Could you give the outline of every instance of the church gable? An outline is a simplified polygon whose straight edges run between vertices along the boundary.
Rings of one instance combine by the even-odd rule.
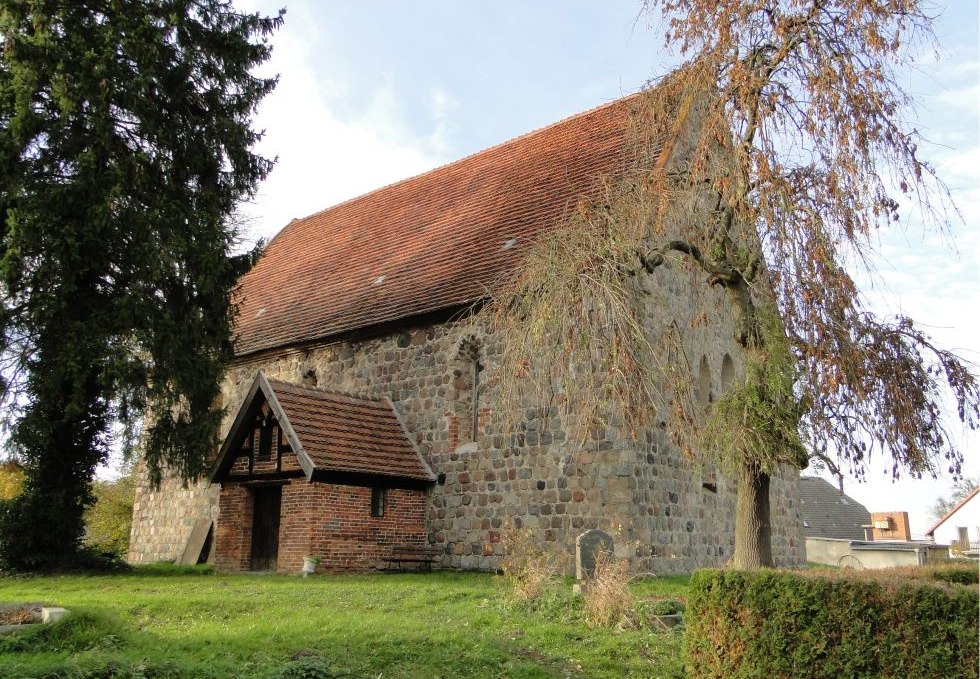
[[[385,485],[395,487],[424,487],[436,480],[408,437],[390,402],[378,399],[368,399],[303,387],[283,381],[269,379],[260,371],[256,376],[219,453],[211,475],[211,481],[223,483],[248,482],[305,476],[307,480],[353,485]]]

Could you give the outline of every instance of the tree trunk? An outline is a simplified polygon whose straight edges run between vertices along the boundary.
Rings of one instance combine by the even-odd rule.
[[[728,567],[747,570],[774,566],[771,545],[770,502],[769,494],[770,478],[768,474],[761,471],[756,464],[744,462],[739,465],[736,507],[735,536],[735,551],[728,563]]]

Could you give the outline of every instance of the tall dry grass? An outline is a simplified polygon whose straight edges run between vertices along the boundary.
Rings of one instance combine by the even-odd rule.
[[[598,551],[596,555],[595,568],[591,576],[585,581],[583,589],[586,622],[592,626],[612,627],[629,622],[634,606],[634,598],[629,588],[631,578],[628,559],[617,559],[610,551]]]
[[[525,527],[508,529],[503,532],[502,540],[505,550],[505,554],[502,564],[503,575],[515,597],[522,600],[533,600],[540,597],[549,583],[555,578],[557,571],[557,558],[553,553],[541,547],[532,529]]]

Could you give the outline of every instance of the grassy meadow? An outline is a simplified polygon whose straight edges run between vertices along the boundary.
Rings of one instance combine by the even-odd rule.
[[[184,677],[317,679],[330,676],[357,679],[437,678],[682,677],[680,630],[664,631],[642,620],[642,602],[632,624],[597,629],[585,623],[581,598],[572,596],[570,581],[556,582],[535,602],[514,602],[500,577],[470,573],[394,574],[300,577],[267,575],[220,575],[201,570],[152,567],[126,574],[98,576],[55,576],[0,579],[0,603],[26,602],[67,607],[73,614],[63,621],[0,637],[0,678]],[[687,578],[675,577],[634,582],[632,589],[640,602],[670,597],[685,597]]]

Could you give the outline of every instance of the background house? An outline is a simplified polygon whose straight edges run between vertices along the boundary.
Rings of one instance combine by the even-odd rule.
[[[962,553],[975,558],[980,554],[980,489],[976,489],[948,513],[929,528],[926,534],[928,538],[940,544],[948,544],[954,552]]]
[[[918,566],[945,559],[947,555],[945,547],[922,541],[912,541],[907,512],[869,512],[867,508],[824,479],[817,477],[802,476],[800,480],[801,510],[806,547],[806,557],[808,562],[850,568],[884,568],[898,566]]]
[[[823,478],[811,476],[801,476],[800,483],[801,514],[803,522],[803,533],[806,538],[828,538],[848,540],[864,540],[869,537],[865,527],[871,526],[871,514],[866,507],[840,490]]]

